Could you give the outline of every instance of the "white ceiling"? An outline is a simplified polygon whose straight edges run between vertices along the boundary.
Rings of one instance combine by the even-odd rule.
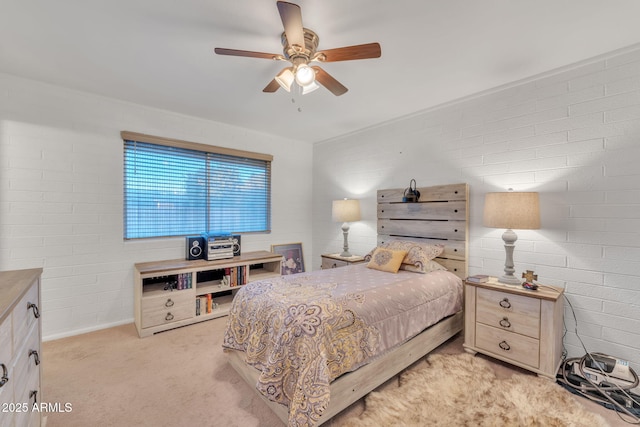
[[[323,88],[292,102],[291,95],[282,90],[266,95],[262,89],[286,63],[268,60],[214,55],[214,46],[281,54],[282,25],[274,0],[0,0],[0,71],[110,97],[304,141],[316,142],[371,126],[439,104],[640,42],[640,0],[321,0],[300,0],[304,25],[320,35],[319,50],[379,41],[382,48],[382,58],[321,64],[325,70],[350,89],[344,96],[336,97]]]

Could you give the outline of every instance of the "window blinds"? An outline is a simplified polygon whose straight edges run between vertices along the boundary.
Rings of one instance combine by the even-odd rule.
[[[271,162],[258,158],[252,158],[130,140],[124,140],[124,238],[128,239],[199,234],[203,232],[225,233],[264,232],[270,230],[270,192]]]

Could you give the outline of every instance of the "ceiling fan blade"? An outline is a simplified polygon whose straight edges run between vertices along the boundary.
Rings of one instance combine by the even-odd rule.
[[[273,93],[277,91],[280,87],[280,85],[274,78],[263,90],[263,92],[268,93]]]
[[[278,1],[277,4],[278,9],[283,25],[287,40],[290,45],[296,45],[304,49],[305,45],[302,21],[302,18],[300,6],[292,3],[282,1]]]
[[[338,81],[321,68],[318,66],[313,66],[311,67],[316,73],[316,81],[323,85],[326,88],[335,95],[338,96],[342,95],[348,91],[348,89]]]
[[[379,58],[381,55],[381,48],[379,43],[369,43],[367,44],[357,45],[325,50],[318,52],[317,56],[319,61],[326,62],[331,62],[362,59]]]
[[[235,56],[246,57],[259,58],[270,59],[275,60],[282,59],[282,55],[269,53],[258,52],[241,50],[221,48],[215,48],[214,50],[216,54],[223,55]]]

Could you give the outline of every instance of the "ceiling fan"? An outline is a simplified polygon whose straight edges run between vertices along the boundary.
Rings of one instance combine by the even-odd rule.
[[[335,95],[339,96],[347,92],[347,88],[317,65],[309,66],[310,62],[332,62],[361,59],[376,58],[381,57],[381,49],[379,43],[371,43],[318,51],[319,36],[311,30],[303,27],[301,10],[299,5],[283,1],[277,1],[277,5],[284,29],[281,38],[283,49],[283,54],[275,54],[223,48],[215,48],[215,54],[289,61],[291,65],[281,70],[271,82],[264,88],[262,92],[273,93],[281,87],[290,92],[295,84],[301,88],[301,93],[306,94],[318,89],[318,82]]]

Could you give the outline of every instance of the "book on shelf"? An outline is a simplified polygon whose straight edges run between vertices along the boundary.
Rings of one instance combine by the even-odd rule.
[[[207,313],[211,313],[212,311],[212,303],[213,303],[211,294],[207,294],[206,297],[207,304],[206,307],[206,311]]]
[[[201,301],[199,297],[197,298],[196,299],[196,316],[202,315],[201,314]]]
[[[244,281],[244,274],[245,267],[243,266],[238,266],[236,269],[236,286],[240,286],[245,284]]]
[[[231,285],[231,268],[227,267],[224,270],[224,276],[226,285],[229,286]]]
[[[190,289],[192,288],[192,277],[191,273],[181,273],[177,275],[177,279],[176,288],[177,290]]]
[[[489,278],[489,276],[488,275],[478,274],[476,275],[470,276],[466,278],[467,281],[475,283],[483,283],[488,282]]]

